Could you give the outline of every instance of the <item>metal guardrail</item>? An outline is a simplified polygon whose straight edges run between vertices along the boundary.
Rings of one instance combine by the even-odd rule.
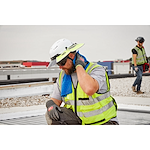
[[[29,83],[36,82],[40,82],[49,81],[49,78],[36,78],[32,79],[22,79],[8,80],[0,80],[0,85],[5,85],[16,84]],[[107,76],[109,77],[109,79],[123,78],[134,77],[136,76],[133,74],[111,74]],[[150,73],[143,73],[143,76],[150,76]],[[53,82],[57,81],[56,80],[56,78],[53,78]]]
[[[52,93],[53,89],[53,84],[54,84],[53,82],[45,81],[43,82],[36,82],[30,83],[16,84],[4,85],[0,86],[0,100],[2,99],[14,97],[22,97],[36,95],[45,95],[49,94],[48,95]]]
[[[136,76],[133,74],[111,74],[107,76],[109,77],[109,79],[123,78],[134,77]],[[150,73],[143,73],[143,76],[150,76]]]
[[[0,80],[0,85],[5,85],[16,84],[29,83],[36,82],[40,82],[49,81],[49,78],[37,78],[33,79],[22,79],[8,80]]]

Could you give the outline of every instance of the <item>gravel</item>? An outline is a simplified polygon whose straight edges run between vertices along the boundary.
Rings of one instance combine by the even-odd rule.
[[[135,77],[131,78],[126,78],[114,79],[110,79],[110,83],[111,89],[110,91],[112,96],[116,96],[131,97],[145,97],[150,98],[150,76],[143,76],[143,79],[141,87],[141,91],[143,91],[146,93],[138,95],[134,92],[133,92],[131,88],[133,83],[135,79]],[[5,99],[0,100],[0,108],[20,107],[24,107],[36,105],[45,105],[48,100],[50,99],[50,95],[35,95],[37,96],[20,97],[7,98]]]
[[[4,108],[17,107],[25,107],[37,105],[45,105],[48,100],[50,100],[50,96],[45,96],[37,95],[35,96],[19,97],[8,98],[1,100],[0,101],[0,108]]]
[[[142,94],[136,94],[136,92],[133,92],[131,87],[132,87],[133,84],[136,78],[137,77],[126,78],[110,79],[110,87],[111,85],[110,89],[111,89],[110,91],[112,96],[121,96],[126,97],[124,96],[129,97],[143,97],[150,98],[150,76],[143,76],[142,78],[141,91],[146,93]]]

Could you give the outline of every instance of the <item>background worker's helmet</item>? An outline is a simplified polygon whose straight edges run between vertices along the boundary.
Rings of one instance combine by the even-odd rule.
[[[138,42],[142,43],[146,40],[142,37],[136,37],[138,38],[134,41],[140,41]]]
[[[81,43],[83,44],[72,43],[70,40],[63,38],[65,39],[61,39],[55,42],[50,49],[49,53],[50,55],[50,59],[51,59],[50,63],[48,67],[50,67],[54,65],[59,62],[64,58],[71,52],[73,52],[77,50],[83,46],[85,44]]]

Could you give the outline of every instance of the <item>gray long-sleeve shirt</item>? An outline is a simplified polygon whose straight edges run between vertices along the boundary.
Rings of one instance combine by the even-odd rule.
[[[96,80],[97,80],[97,81],[99,84],[99,91],[98,89],[97,93],[105,93],[107,90],[107,86],[105,74],[105,69],[102,67],[98,67],[96,68],[95,68],[91,71],[90,76]],[[58,78],[55,84],[54,83],[54,88],[53,92],[51,96],[52,97],[59,100],[62,100],[61,95],[61,91],[60,93],[59,87]],[[75,88],[77,85],[77,79],[78,81],[77,76],[77,75],[78,74],[75,73],[71,74],[71,77]]]
[[[95,68],[91,71],[90,76],[96,80],[97,80],[97,81],[99,85],[99,91],[98,89],[97,93],[105,93],[107,90],[107,86],[105,73],[105,69],[102,67],[97,67]],[[56,82],[54,85],[54,89],[52,94],[51,97],[59,100],[63,101],[61,95],[61,93],[59,87],[58,78]],[[77,85],[77,79],[78,81],[77,75],[78,74],[74,73],[70,75],[72,76],[71,77],[73,82],[74,87],[78,86]],[[111,121],[115,121],[119,123],[117,117],[110,119]]]

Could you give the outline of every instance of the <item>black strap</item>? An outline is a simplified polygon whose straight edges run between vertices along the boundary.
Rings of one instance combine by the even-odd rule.
[[[105,118],[101,120],[93,123],[85,124],[86,125],[90,125],[94,124],[105,121]]]
[[[80,100],[89,100],[89,98],[77,98]]]

